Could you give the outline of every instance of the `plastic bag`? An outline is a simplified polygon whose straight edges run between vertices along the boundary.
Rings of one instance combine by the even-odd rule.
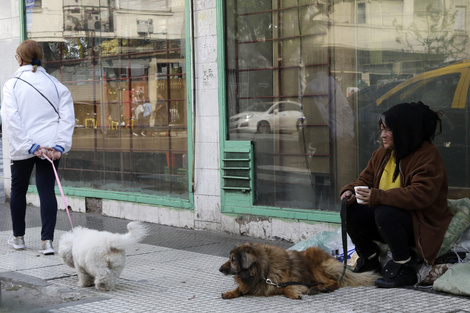
[[[470,227],[468,227],[464,232],[460,238],[455,244],[453,248],[454,251],[462,251],[468,253],[470,253]]]
[[[305,250],[310,247],[315,246],[320,248],[327,252],[333,256],[338,260],[342,262],[344,257],[342,241],[342,237],[341,228],[338,228],[334,231],[323,231],[316,234],[312,237],[300,242],[289,248],[289,250],[294,250],[301,251]],[[349,260],[353,260],[355,264],[356,257],[354,257],[355,253],[355,247],[348,235],[347,237],[348,259]],[[350,262],[348,261],[348,266]]]

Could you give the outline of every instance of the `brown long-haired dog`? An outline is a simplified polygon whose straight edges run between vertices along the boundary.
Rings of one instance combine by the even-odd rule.
[[[235,280],[238,285],[236,289],[223,293],[221,298],[230,299],[246,295],[267,296],[284,294],[287,298],[301,299],[303,294],[313,295],[323,292],[331,292],[341,287],[372,286],[380,276],[373,272],[355,273],[347,268],[342,278],[344,265],[320,248],[316,247],[310,247],[304,251],[286,250],[272,245],[252,243],[246,243],[233,249],[230,254],[230,259],[220,267],[219,271],[227,275],[235,275]]]

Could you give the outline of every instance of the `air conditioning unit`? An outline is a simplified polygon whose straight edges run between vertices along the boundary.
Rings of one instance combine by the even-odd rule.
[[[143,35],[150,34],[154,32],[153,19],[141,20],[137,19],[137,32],[139,35]]]

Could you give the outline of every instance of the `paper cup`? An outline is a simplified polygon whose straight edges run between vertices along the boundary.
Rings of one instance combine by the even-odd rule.
[[[369,189],[369,187],[367,186],[356,186],[354,187],[356,194],[357,192],[357,190],[360,189]],[[361,204],[362,203],[365,201],[358,199],[356,196],[356,199],[357,203]]]

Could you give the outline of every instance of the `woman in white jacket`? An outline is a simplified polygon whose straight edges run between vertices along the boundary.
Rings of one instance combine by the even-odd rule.
[[[4,84],[1,112],[4,128],[8,134],[11,163],[11,189],[10,206],[13,229],[13,235],[7,242],[17,250],[26,248],[24,240],[25,229],[26,195],[33,168],[36,167],[36,184],[40,200],[42,228],[41,232],[42,248],[41,252],[45,254],[54,254],[53,241],[57,215],[57,202],[54,190],[55,176],[50,162],[42,157],[46,155],[53,161],[56,169],[62,154],[68,152],[71,147],[75,121],[73,101],[69,90],[56,79],[47,73],[41,65],[43,51],[40,44],[32,40],[26,40],[19,45],[16,51],[16,58],[20,67],[11,78]]]

